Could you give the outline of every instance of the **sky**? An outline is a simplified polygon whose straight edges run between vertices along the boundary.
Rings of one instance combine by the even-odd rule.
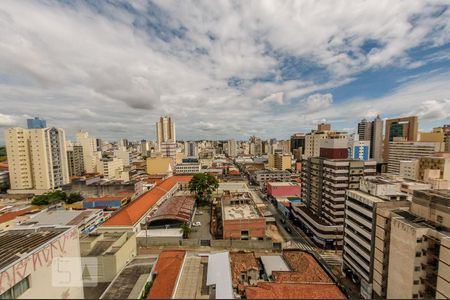
[[[378,113],[383,118],[411,115],[419,115],[419,128],[425,131],[450,122],[450,5],[448,1],[402,0],[331,1],[311,0],[181,1],[57,0],[2,0],[0,8],[0,129],[26,126],[26,118],[37,116],[46,119],[48,125],[64,128],[68,138],[72,139],[78,130],[86,130],[93,136],[107,140],[122,138],[133,140],[155,139],[155,123],[161,115],[170,115],[176,123],[177,139],[246,139],[252,135],[267,138],[287,139],[294,132],[308,132],[320,122],[330,122],[335,129],[353,131],[362,118],[373,119]]]

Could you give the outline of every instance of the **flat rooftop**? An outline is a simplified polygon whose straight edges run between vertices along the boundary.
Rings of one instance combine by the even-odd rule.
[[[298,184],[290,182],[270,182],[267,184],[270,184],[272,186],[277,186],[281,187],[286,186],[298,186]]]
[[[73,225],[77,226],[81,224],[85,219],[89,219],[92,215],[102,210],[98,209],[91,209],[79,211],[75,210],[55,209],[49,209],[51,210],[42,211],[32,216],[27,222],[23,222],[20,226],[35,225],[39,226],[46,225]]]
[[[249,204],[240,204],[238,205],[230,205],[224,206],[223,210],[224,212],[224,219],[227,220],[248,219],[256,219],[261,217],[260,215],[254,206]]]
[[[103,295],[102,299],[127,299],[133,290],[140,277],[149,277],[153,266],[153,262],[149,260],[138,259],[134,259],[130,264],[125,267],[110,285],[107,289]],[[145,284],[145,282],[142,283]]]
[[[9,230],[0,233],[0,271],[12,263],[22,258],[27,254],[32,252],[37,248],[48,243],[66,231],[71,227],[63,227],[59,228],[46,228],[15,230]]]

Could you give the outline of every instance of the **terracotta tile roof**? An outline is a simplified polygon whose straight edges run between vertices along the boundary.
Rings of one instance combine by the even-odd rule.
[[[322,284],[318,283],[314,284],[292,283],[291,284],[285,283],[263,282],[259,282],[256,287],[245,287],[246,299],[347,299],[339,289],[339,288],[333,284]]]
[[[1,215],[0,216],[0,223],[5,223],[10,221],[16,218],[16,217],[24,215],[34,210],[34,208],[33,207],[30,207],[20,210],[8,212]]]
[[[274,281],[278,282],[289,283],[297,282],[312,283],[333,283],[332,279],[331,279],[312,255],[306,252],[300,251],[290,251],[288,250],[283,252],[283,256],[293,271],[291,272],[286,272],[274,271],[272,274]]]
[[[242,251],[238,252],[230,252],[230,256],[232,277],[233,287],[237,287],[239,283],[239,278],[241,273],[246,271],[252,268],[259,270],[259,266],[256,258],[254,252],[245,252]]]
[[[170,299],[173,293],[176,283],[179,274],[181,269],[185,254],[185,251],[181,250],[174,250],[172,251],[162,251],[157,260],[154,270],[157,274],[151,289],[146,299]]]
[[[172,176],[163,181],[153,188],[142,195],[119,210],[110,218],[100,226],[132,226],[136,224],[142,217],[146,213],[153,207],[158,200],[162,197],[172,188],[179,182],[187,182],[191,180],[192,176]]]

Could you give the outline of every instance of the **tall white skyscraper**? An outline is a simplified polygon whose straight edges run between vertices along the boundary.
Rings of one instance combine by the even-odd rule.
[[[34,128],[30,129],[18,128],[10,128],[5,130],[5,139],[9,165],[11,190],[34,190],[43,191],[55,189],[69,183],[69,176],[64,129],[53,128]]]
[[[166,142],[176,142],[176,137],[175,124],[171,119],[170,117],[166,116],[162,117],[161,116],[159,122],[156,122],[156,134],[157,144],[160,150],[161,143]]]

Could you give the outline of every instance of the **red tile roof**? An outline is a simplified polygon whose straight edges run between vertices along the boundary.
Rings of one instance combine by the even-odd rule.
[[[280,282],[286,283],[295,282],[303,282],[326,283],[332,283],[332,279],[331,279],[312,255],[306,252],[300,251],[293,251],[288,250],[283,252],[283,256],[293,271],[294,272],[286,272],[274,271],[272,275],[275,281]]]
[[[132,226],[136,224],[142,217],[146,213],[156,204],[158,200],[162,197],[179,182],[189,182],[193,176],[172,176],[163,181],[156,186],[125,206],[119,210],[110,218],[100,226]]]
[[[154,270],[157,274],[151,289],[146,299],[170,299],[173,293],[176,283],[179,274],[181,269],[185,254],[185,251],[181,250],[173,250],[171,251],[162,251],[157,260]]]
[[[313,284],[297,283],[285,283],[263,282],[259,282],[256,287],[245,287],[246,299],[347,299],[339,289],[339,288],[333,284],[323,284],[317,283]]]
[[[0,216],[0,223],[5,223],[10,221],[16,218],[16,217],[24,215],[34,210],[34,208],[33,207],[30,207],[20,210],[8,212],[1,215]]]
[[[259,266],[256,258],[254,252],[246,252],[240,251],[238,252],[230,252],[230,256],[233,287],[237,287],[239,283],[239,279],[242,272],[246,272],[251,269],[259,270]]]

